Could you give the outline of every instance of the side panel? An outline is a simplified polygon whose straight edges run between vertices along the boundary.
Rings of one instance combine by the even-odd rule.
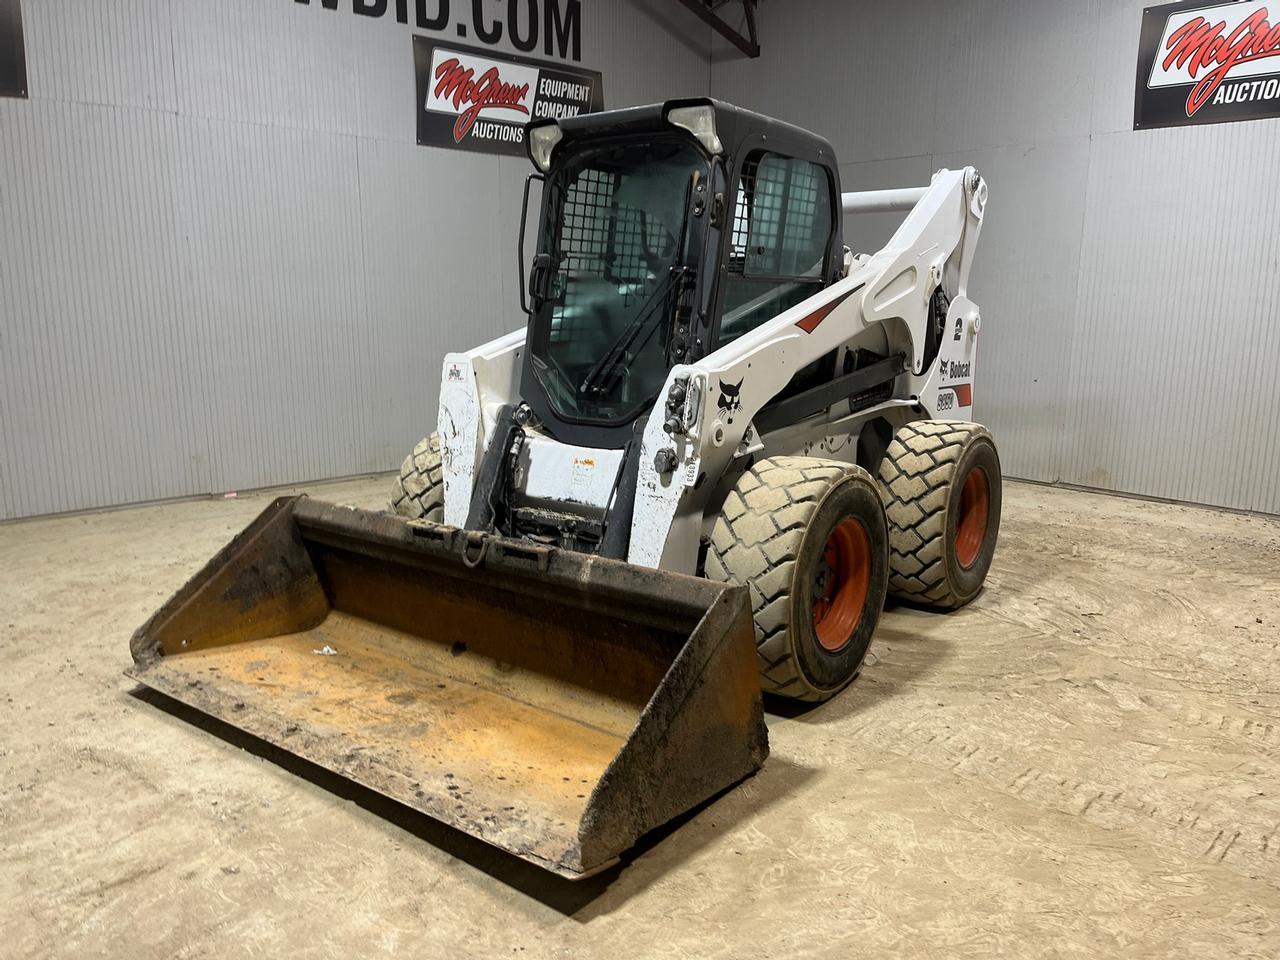
[[[696,573],[698,542],[701,532],[701,507],[695,495],[702,472],[704,448],[718,453],[710,437],[702,439],[710,427],[707,416],[706,373],[687,366],[676,366],[671,372],[650,416],[643,434],[628,559],[631,564],[688,573]],[[690,395],[698,398],[687,435],[672,437],[664,431],[666,397],[675,380],[688,377]],[[664,474],[656,470],[655,461],[662,450],[672,450],[676,458],[676,469]],[[728,457],[713,455],[708,465],[717,477]]]
[[[446,354],[442,372],[438,428],[440,438],[445,491],[444,523],[462,528],[466,521],[471,499],[473,480],[487,438],[493,427],[498,408],[517,399],[519,363],[525,339],[525,330],[521,329],[464,353]]]
[[[980,314],[977,305],[966,297],[957,297],[950,305],[945,333],[938,358],[926,384],[920,392],[920,402],[935,419],[972,420],[977,341],[980,327]]]
[[[474,475],[479,461],[478,441],[481,425],[479,393],[471,360],[468,354],[448,354],[444,359],[439,408],[438,432],[440,439],[444,485],[444,523],[459,527],[465,526],[470,502]]]

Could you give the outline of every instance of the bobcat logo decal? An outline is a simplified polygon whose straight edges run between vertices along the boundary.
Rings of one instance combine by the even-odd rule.
[[[727,384],[721,379],[719,383],[720,394],[718,405],[719,412],[725,417],[727,423],[732,424],[734,420],[734,416],[741,408],[740,390],[744,380],[740,380],[735,384]]]

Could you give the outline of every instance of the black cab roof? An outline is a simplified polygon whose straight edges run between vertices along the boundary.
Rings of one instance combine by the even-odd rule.
[[[564,136],[557,146],[618,136],[627,137],[650,132],[669,132],[673,126],[667,118],[671,111],[678,108],[705,105],[712,107],[715,113],[716,132],[727,155],[735,158],[745,146],[766,143],[770,148],[793,156],[811,158],[832,167],[836,166],[835,151],[826,139],[798,126],[713,98],[702,97],[670,100],[665,102],[579,115],[559,120],[543,120],[530,123],[528,129],[557,122]],[[532,142],[526,134],[526,143]]]

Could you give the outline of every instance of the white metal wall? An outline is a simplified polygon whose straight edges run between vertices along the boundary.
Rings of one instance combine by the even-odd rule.
[[[525,161],[416,146],[411,27],[353,15],[349,0],[334,10],[277,0],[23,0],[31,100],[0,100],[0,519],[390,469],[433,424],[441,359],[446,351],[473,345],[522,323],[516,302],[515,239]],[[582,0],[582,66],[604,71],[606,106],[620,106],[708,90],[707,31],[668,0]]]
[[[1280,120],[1133,133],[1133,92],[1142,3],[1135,0],[793,0],[761,6],[762,58],[749,62],[719,51],[713,55],[712,94],[791,120],[829,136],[841,158],[846,190],[922,184],[936,167],[974,164],[989,178],[991,197],[972,289],[984,311],[976,412],[993,427],[1010,475],[1280,514],[1280,427],[1271,372],[1280,346]],[[886,240],[892,220],[880,216],[846,224],[854,244],[870,247]]]

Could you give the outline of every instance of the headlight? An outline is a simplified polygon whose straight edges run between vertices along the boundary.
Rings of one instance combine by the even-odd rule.
[[[563,139],[563,132],[556,122],[530,128],[528,132],[529,142],[529,155],[537,167],[544,173],[548,172],[554,147]]]
[[[723,146],[716,132],[714,107],[708,104],[674,108],[667,113],[667,120],[674,125],[687,130],[693,134],[711,154],[723,154]]]

